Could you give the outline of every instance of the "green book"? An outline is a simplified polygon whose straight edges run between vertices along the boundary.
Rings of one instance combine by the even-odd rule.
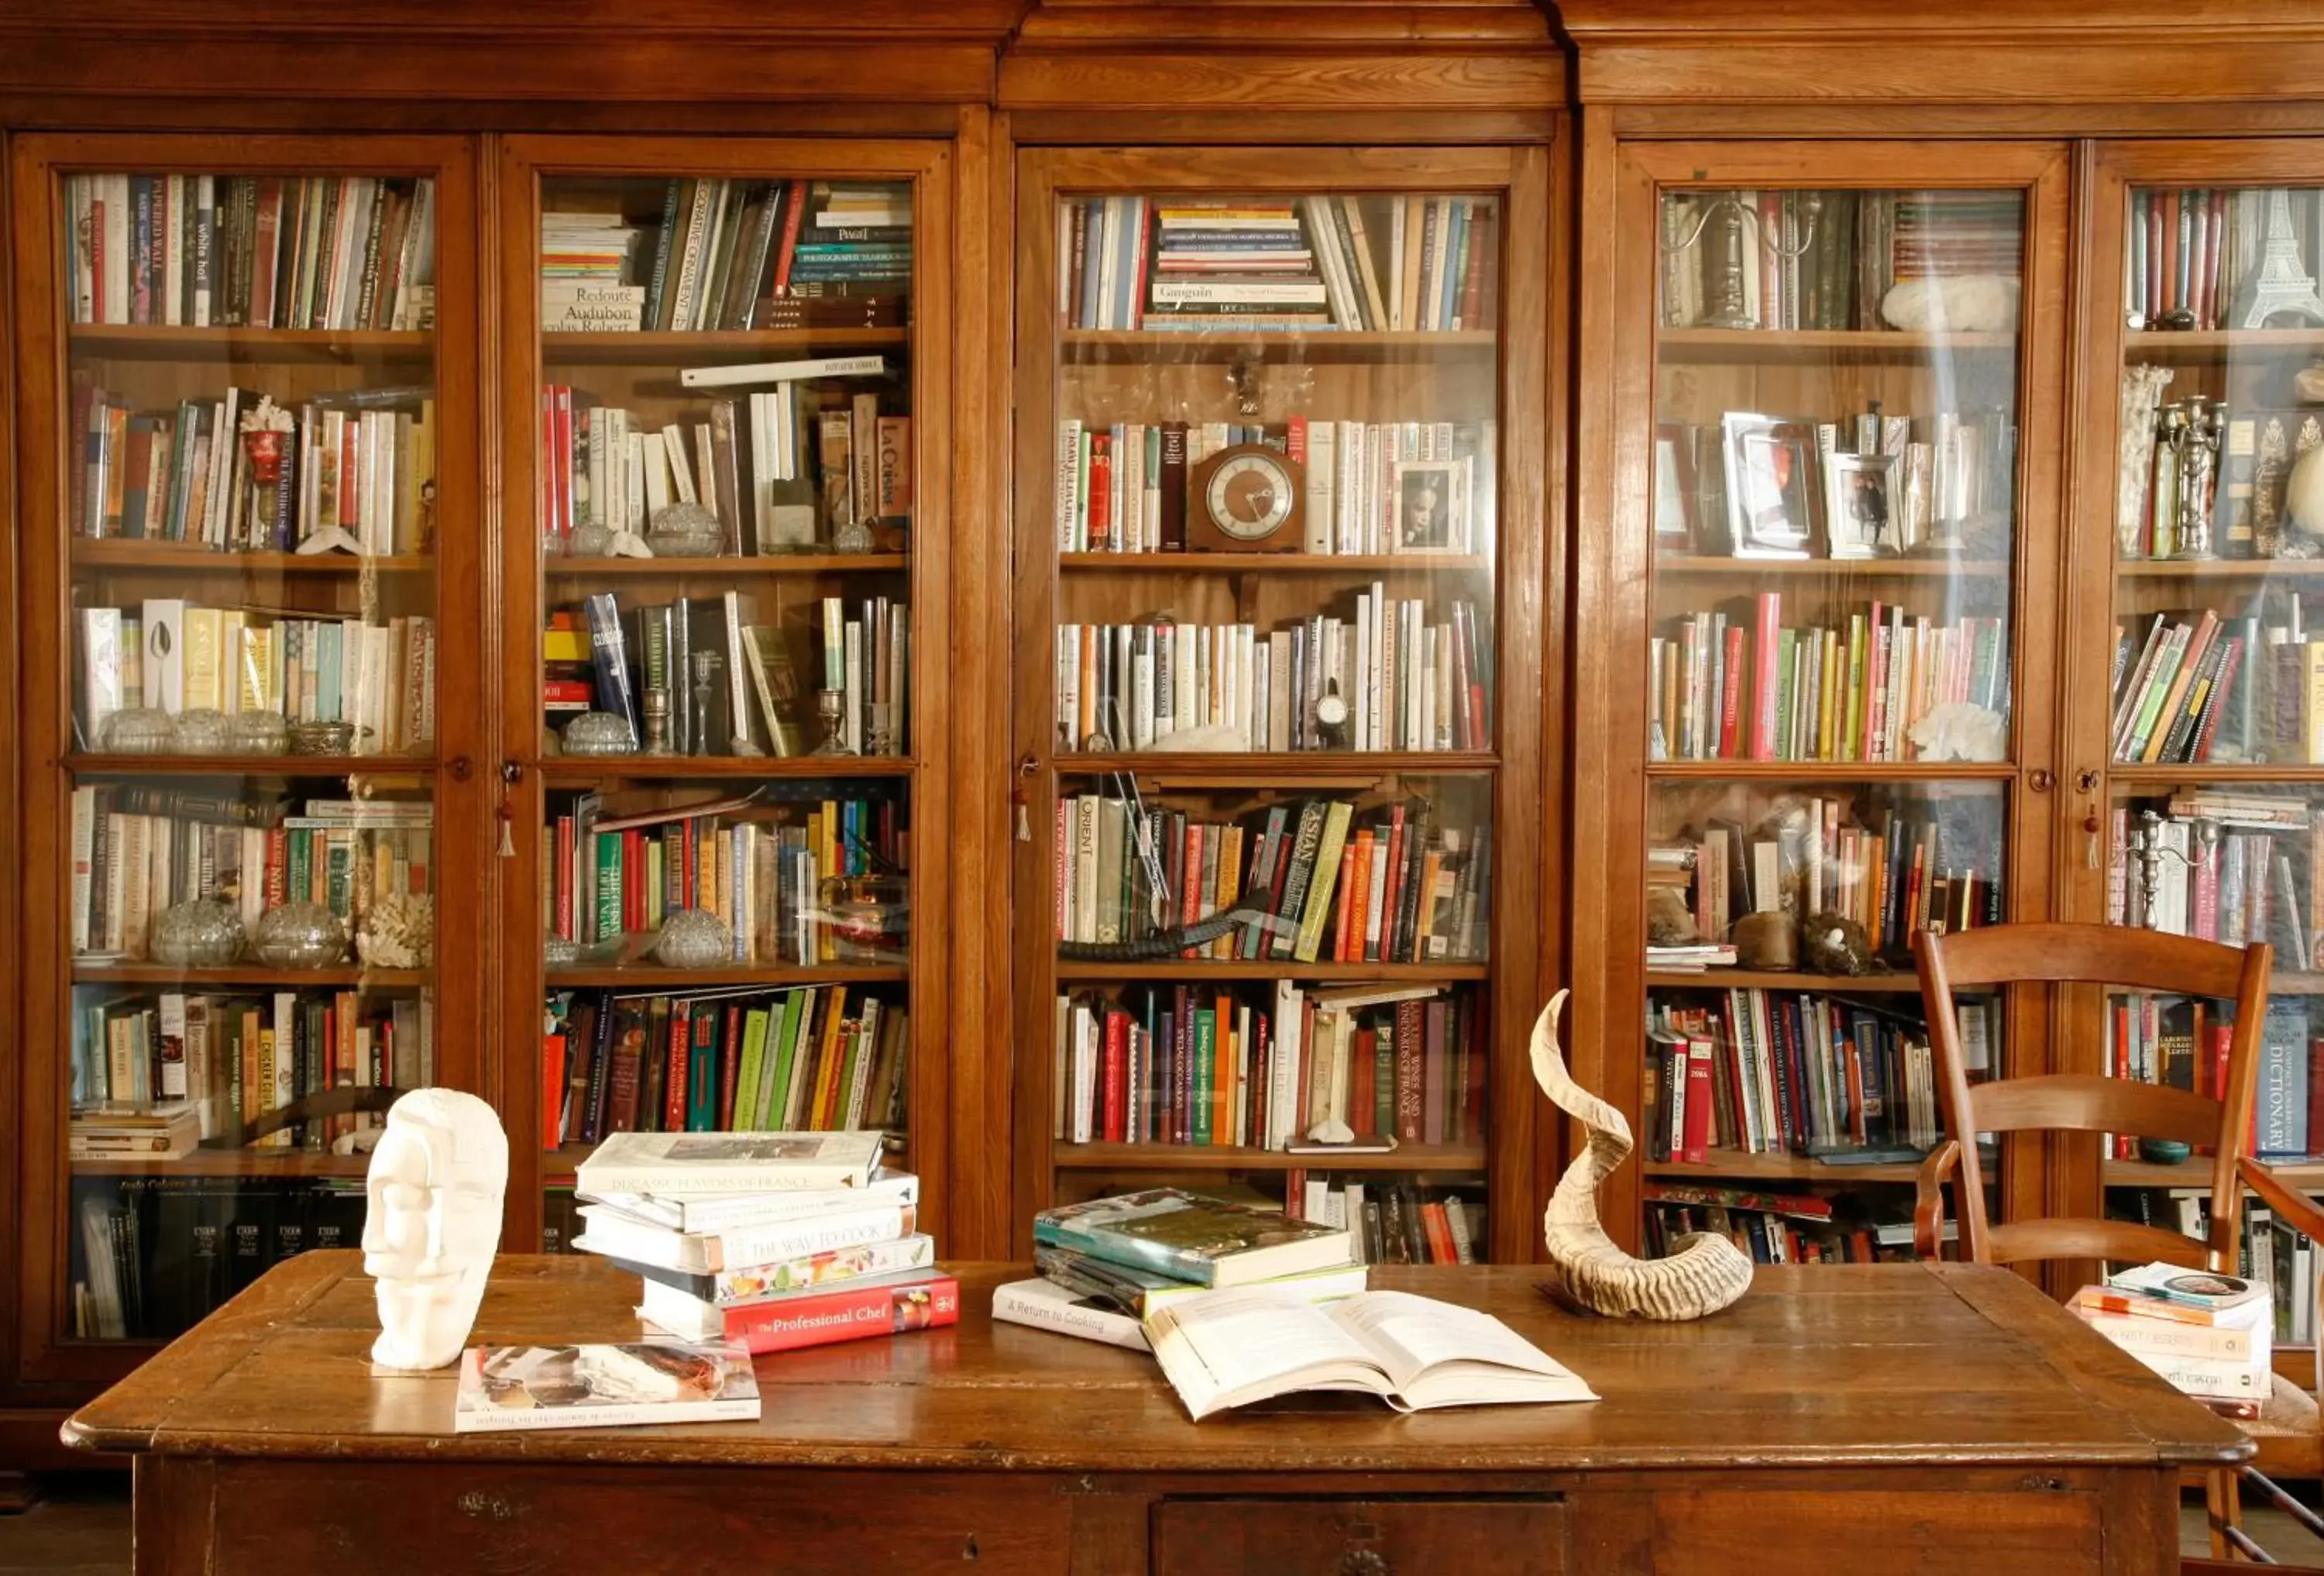
[[[1794,759],[1798,752],[1792,747],[1795,708],[1799,703],[1797,692],[1797,631],[1791,628],[1780,628],[1777,636],[1777,700],[1773,746],[1775,759]]]
[[[1196,1145],[1209,1145],[1213,1141],[1212,1118],[1216,1049],[1215,1009],[1203,1009],[1194,1013],[1194,1059],[1193,1070],[1191,1141]]]
[[[1835,754],[1839,760],[1852,760],[1859,758],[1864,721],[1866,673],[1865,669],[1866,621],[1862,613],[1850,616],[1848,646],[1844,735]]]
[[[716,1130],[720,1087],[719,1059],[724,1012],[715,1004],[696,1004],[692,1017],[685,1129],[695,1133]]]
[[[1371,1132],[1379,1136],[1395,1132],[1395,1046],[1392,1025],[1384,1022],[1375,1035],[1374,1082],[1374,1101]]]
[[[288,902],[306,901],[312,890],[312,831],[295,828],[285,834],[285,872]]]
[[[1036,1247],[1069,1249],[1110,1264],[1157,1272],[1190,1284],[1228,1288],[1343,1266],[1351,1260],[1350,1231],[1314,1221],[1294,1221],[1279,1212],[1252,1209],[1172,1188],[1157,1188],[1060,1207],[1038,1213],[1034,1227]]]
[[[745,1012],[736,1083],[737,1092],[733,1127],[738,1131],[761,1130],[765,1125],[761,1120],[764,1105],[761,1080],[764,1070],[766,1040],[770,1017],[769,1008],[755,1005]]]
[[[601,941],[617,936],[622,932],[623,854],[622,835],[616,832],[594,834],[595,871],[595,889],[594,940]]]
[[[787,1129],[793,1089],[800,1060],[798,1046],[805,1026],[811,1021],[816,988],[810,987],[791,991],[786,1000],[768,1115],[775,1131]]]

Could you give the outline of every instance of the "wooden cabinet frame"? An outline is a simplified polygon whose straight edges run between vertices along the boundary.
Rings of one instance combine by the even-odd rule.
[[[484,670],[486,611],[475,595],[486,575],[483,424],[479,419],[482,291],[477,272],[475,141],[465,137],[254,136],[226,139],[134,134],[37,134],[14,139],[11,217],[14,250],[15,387],[21,402],[14,456],[22,488],[23,584],[14,603],[23,650],[16,763],[22,797],[20,869],[58,872],[69,870],[71,658],[66,476],[59,463],[67,412],[66,283],[56,277],[60,175],[84,170],[191,169],[225,173],[284,171],[433,176],[438,186],[435,380],[442,432],[463,437],[438,446],[436,585],[440,676],[435,752],[411,768],[431,775],[442,846],[489,848],[489,815],[481,790],[489,722],[478,695],[456,677]],[[27,1048],[14,1070],[19,1281],[13,1313],[20,1337],[14,1377],[28,1382],[105,1383],[126,1371],[151,1345],[93,1345],[68,1341],[64,1046],[69,1045],[67,927],[69,883],[46,877],[23,888],[16,1043]],[[487,932],[488,871],[482,861],[445,861],[438,892],[437,1077],[449,1086],[479,1090],[484,1079],[485,954],[466,940]]]
[[[1732,779],[1861,780],[1982,776],[2006,784],[2009,865],[2005,911],[2011,919],[2046,918],[2056,857],[2054,687],[2028,678],[2052,670],[2064,655],[2056,609],[2061,537],[2069,226],[2067,148],[2052,143],[1914,145],[1897,143],[1616,143],[1601,111],[1585,129],[1585,202],[1609,220],[1584,229],[1581,311],[1576,598],[1572,1004],[1566,1018],[1574,1076],[1638,1120],[1642,1101],[1645,918],[1643,871],[1647,797],[1646,651],[1655,560],[1648,522],[1656,375],[1657,203],[1665,188],[1690,186],[2024,189],[2027,204],[2018,383],[2020,431],[2012,649],[2012,758],[2006,768],[1725,761],[1706,769]],[[2049,1003],[2022,992],[2006,1020],[2012,1067],[2024,1073],[2043,1068]],[[1628,1166],[1601,1188],[1601,1210],[1612,1230],[1637,1240],[1640,1172]],[[2033,1208],[2043,1170],[2031,1152],[2015,1156],[2005,1184]]]
[[[1496,770],[1487,1102],[1491,1257],[1527,1260],[1536,1250],[1536,1094],[1524,1046],[1538,1004],[1536,939],[1553,933],[1529,880],[1543,868],[1542,716],[1523,680],[1543,670],[1545,628],[1540,595],[1557,493],[1548,479],[1550,151],[1537,146],[1383,151],[1345,148],[1027,149],[1017,156],[1013,723],[1021,835],[1014,846],[1014,1206],[1010,1250],[1028,1250],[1032,1215],[1051,1199],[1051,1009],[1056,943],[1047,917],[1053,870],[1050,839],[1057,774],[1053,758],[1056,554],[1048,485],[1056,424],[1055,205],[1058,193],[1439,189],[1499,192],[1508,213],[1499,318],[1503,344],[1498,393],[1503,444],[1498,554]],[[1334,766],[1360,770],[1366,756],[1323,754],[1289,758],[1298,775],[1332,776]],[[1157,1147],[1155,1172],[1183,1170],[1172,1157],[1196,1153]],[[1404,766],[1425,771],[1428,756],[1397,757]]]
[[[513,831],[512,855],[503,859],[497,990],[499,1036],[485,1089],[514,1136],[504,1244],[529,1252],[540,1240],[542,1184],[539,1028],[544,985],[539,934],[539,829],[544,812],[539,642],[543,613],[539,524],[539,181],[564,173],[908,180],[915,183],[911,354],[915,465],[909,585],[913,673],[910,750],[910,1165],[927,1179],[921,1226],[946,1243],[952,1171],[950,970],[951,687],[959,662],[952,642],[954,152],[946,142],[776,140],[524,135],[501,138],[496,155],[500,382],[497,397],[500,684],[489,698],[502,728],[496,757],[501,813]],[[719,757],[715,765],[772,776],[813,774],[813,760],[743,762]],[[688,778],[682,758],[668,776]]]

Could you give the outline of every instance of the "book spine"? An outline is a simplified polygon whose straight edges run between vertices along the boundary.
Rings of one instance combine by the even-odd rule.
[[[958,1281],[949,1276],[908,1284],[862,1288],[752,1307],[728,1309],[725,1319],[726,1337],[759,1355],[957,1324],[961,1309]]]

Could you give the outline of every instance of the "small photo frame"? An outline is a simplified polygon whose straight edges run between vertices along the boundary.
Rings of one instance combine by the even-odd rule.
[[[1655,433],[1654,485],[1654,539],[1658,551],[1684,554],[1700,551],[1699,498],[1695,454],[1695,430],[1684,423],[1658,421]]]
[[[1731,551],[1738,558],[1809,558],[1815,535],[1817,507],[1814,430],[1812,424],[1757,413],[1728,412],[1722,419],[1723,456]]]
[[[1447,552],[1453,549],[1456,522],[1465,507],[1463,465],[1458,461],[1401,461],[1395,464],[1392,477],[1397,499],[1396,543],[1397,550]]]
[[[1825,456],[1825,520],[1829,558],[1835,559],[1864,559],[1896,554],[1900,549],[1903,499],[1898,495],[1896,456],[1836,453]]]

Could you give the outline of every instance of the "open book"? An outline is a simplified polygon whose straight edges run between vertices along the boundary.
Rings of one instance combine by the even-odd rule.
[[[1401,1411],[1476,1405],[1597,1400],[1588,1385],[1499,1320],[1467,1307],[1399,1292],[1376,1290],[1321,1306],[1267,1286],[1216,1291],[1172,1302],[1148,1314],[1145,1327],[1148,1342],[1194,1419],[1288,1393],[1314,1390],[1355,1390],[1376,1394]]]

